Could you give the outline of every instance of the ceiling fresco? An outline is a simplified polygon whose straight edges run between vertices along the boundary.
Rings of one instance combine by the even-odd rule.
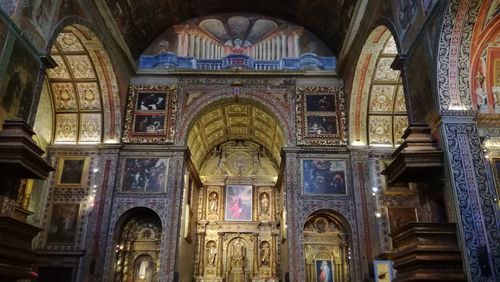
[[[280,155],[281,149],[284,143],[284,132],[276,118],[272,114],[253,104],[240,102],[238,103],[226,104],[217,106],[205,112],[198,117],[191,129],[188,138],[188,146],[191,152],[193,161],[198,169],[211,151],[215,149],[221,143],[232,140],[247,140],[255,142],[265,147],[276,164],[280,164]]]
[[[357,1],[353,0],[340,0],[336,1],[326,0],[255,0],[251,1],[245,0],[224,1],[220,0],[196,0],[192,1],[156,0],[131,1],[123,0],[103,0],[109,9],[119,30],[128,46],[132,55],[137,58],[155,38],[171,27],[191,19],[224,13],[248,13],[259,14],[282,19],[303,27],[309,30],[325,43],[334,54],[338,54],[346,35]],[[233,35],[240,36],[247,30],[245,20],[234,17],[229,24],[233,27],[228,30],[229,34],[218,34],[223,38],[228,38]],[[218,31],[222,30],[216,26],[221,24],[210,20],[203,25],[214,27]],[[265,31],[269,22],[259,22],[257,26]],[[250,35],[247,39],[254,40],[258,37],[258,33]]]

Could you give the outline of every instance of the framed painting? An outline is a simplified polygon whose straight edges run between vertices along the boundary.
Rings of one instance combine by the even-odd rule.
[[[176,85],[131,85],[129,89],[129,96],[125,119],[125,125],[122,139],[124,143],[155,143],[160,144],[173,143],[176,123],[176,111],[177,89]]]
[[[124,162],[123,178],[121,192],[148,193],[164,193],[166,188],[167,180],[168,158],[126,158]]]
[[[416,210],[415,208],[399,207],[387,207],[388,214],[389,220],[389,224],[390,232],[392,232],[407,224],[408,223],[413,222],[417,222],[417,215]]]
[[[47,240],[47,244],[58,245],[71,245],[75,243],[76,233],[76,229],[78,224],[78,220],[80,205],[71,203],[54,203],[52,206],[50,221],[48,228]]]
[[[315,282],[334,282],[334,274],[333,261],[330,259],[316,259],[314,260],[315,270]]]
[[[326,196],[347,195],[347,183],[346,179],[347,165],[345,160],[323,159],[303,159],[301,163],[302,175],[303,191],[305,195],[320,196]]]
[[[394,275],[392,265],[392,261],[388,260],[375,260],[374,263],[374,274],[375,278],[374,281],[379,282],[389,282],[393,280],[394,279]]]
[[[497,190],[497,194],[500,194],[500,158],[494,158],[493,161],[493,167],[495,178]]]
[[[84,187],[86,180],[88,176],[89,164],[89,157],[61,157],[58,164],[56,176],[56,187],[65,188],[80,188]]]
[[[252,187],[251,185],[226,185],[225,214],[225,221],[251,221],[252,219],[253,198]]]
[[[298,90],[298,98],[296,101],[297,139],[299,145],[342,145],[347,144],[347,132],[345,102],[345,95],[340,87],[300,87]]]

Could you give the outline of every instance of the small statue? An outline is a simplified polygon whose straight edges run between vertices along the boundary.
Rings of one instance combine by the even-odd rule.
[[[210,213],[217,213],[218,207],[218,194],[214,192],[212,192],[209,197],[209,209]]]
[[[261,244],[260,259],[260,265],[263,266],[269,266],[270,260],[270,247],[268,242],[264,242]]]
[[[231,256],[231,269],[234,270],[242,270],[243,268],[244,261],[245,257],[245,253],[246,249],[244,245],[241,240],[242,239],[237,239],[235,243],[233,244]]]
[[[207,265],[210,266],[215,266],[215,263],[217,254],[217,250],[215,242],[211,241],[207,244],[207,250],[206,248],[207,256]]]
[[[260,213],[263,214],[268,214],[269,207],[270,205],[270,201],[269,197],[267,193],[262,193],[260,199]]]

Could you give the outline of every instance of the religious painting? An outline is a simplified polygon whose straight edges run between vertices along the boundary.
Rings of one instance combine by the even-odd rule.
[[[346,172],[346,160],[315,159],[309,159],[307,160],[302,160],[302,181],[304,194],[313,196],[318,195],[327,196],[346,195],[347,191]]]
[[[11,48],[5,48],[2,56],[9,59],[5,73],[0,73],[0,123],[3,123],[3,120],[18,117],[20,117],[26,120],[30,112],[29,110],[31,101],[33,100],[34,87],[38,79],[40,63],[40,59],[37,53],[19,36],[13,40],[15,40]]]
[[[416,210],[415,208],[399,207],[388,207],[387,210],[388,210],[389,224],[390,232],[392,232],[411,222],[417,222],[417,217]]]
[[[125,192],[148,193],[161,193],[165,192],[167,180],[168,159],[164,158],[126,158],[124,164],[123,178],[121,191]]]
[[[165,114],[155,114],[147,115],[139,114],[134,116],[134,132],[139,133],[161,133],[165,132]]]
[[[125,121],[125,127],[123,137],[123,143],[154,143],[158,144],[173,143],[176,123],[176,110],[177,88],[175,85],[143,85],[145,86],[132,85],[129,89],[129,95]]]
[[[341,88],[333,87],[302,87],[297,90],[299,94],[296,103],[297,137],[299,145],[340,145],[347,144],[347,137],[346,139],[347,130],[345,104],[345,96]]]
[[[226,188],[225,215],[225,221],[252,221],[252,186],[246,185],[227,185]]]
[[[334,274],[333,261],[329,259],[316,259],[314,260],[315,264],[315,282],[334,282]]]
[[[144,254],[137,257],[134,262],[134,281],[153,281],[154,274],[155,270],[156,267],[153,259],[150,255]]]
[[[87,178],[89,166],[89,159],[86,157],[64,157],[59,160],[56,177],[56,187],[67,188],[79,188],[84,187]]]
[[[50,221],[48,229],[47,244],[52,244],[63,245],[74,244],[76,235],[76,230],[78,221],[79,209],[80,205],[71,203],[53,203]]]
[[[142,93],[138,93],[136,105],[136,110],[141,111],[164,111],[166,106],[166,93],[150,93],[144,92]]]
[[[392,263],[390,260],[375,260],[374,263],[374,272],[375,280],[373,281],[380,282],[389,282],[393,280],[394,276],[393,272]]]
[[[396,9],[399,22],[401,30],[402,35],[403,34],[405,33],[407,29],[414,20],[417,14],[417,5],[418,1],[416,0],[408,0],[406,1],[394,1],[399,4],[398,5],[398,9]]]

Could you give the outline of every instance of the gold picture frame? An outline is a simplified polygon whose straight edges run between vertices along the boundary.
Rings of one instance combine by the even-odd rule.
[[[374,264],[374,271],[375,281],[378,282],[389,282],[393,280],[394,278],[394,274],[392,266],[392,261],[388,260],[375,260],[373,266]]]
[[[299,87],[297,90],[296,110],[297,132],[297,143],[300,145],[347,145],[347,135],[348,137],[345,101],[345,95],[341,87]]]
[[[140,144],[144,143],[167,144],[174,142],[177,111],[177,85],[130,85],[127,106],[125,117],[123,137],[122,139],[123,143],[129,143]]]
[[[85,187],[86,182],[88,178],[89,171],[90,157],[78,157],[72,156],[70,157],[60,157],[58,163],[56,174],[56,181],[55,186],[58,188],[81,188]]]

